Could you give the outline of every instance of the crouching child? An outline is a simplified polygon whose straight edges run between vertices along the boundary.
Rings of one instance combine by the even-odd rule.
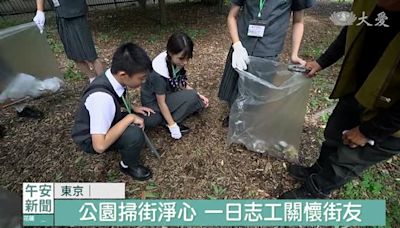
[[[121,111],[122,106],[131,109],[130,103],[127,104],[126,88],[138,88],[145,81],[147,76],[152,70],[150,59],[144,50],[135,44],[128,43],[119,47],[115,52],[112,60],[111,67],[98,77],[86,88],[82,97],[76,114],[75,121],[72,131],[72,137],[74,142],[85,152],[95,154],[100,154],[110,150],[117,150],[121,155],[120,168],[123,173],[130,175],[133,179],[142,181],[152,178],[152,173],[150,169],[142,165],[139,157],[145,143],[143,131],[144,125],[143,119],[138,115]],[[145,111],[153,111],[142,107],[136,107],[132,110]]]

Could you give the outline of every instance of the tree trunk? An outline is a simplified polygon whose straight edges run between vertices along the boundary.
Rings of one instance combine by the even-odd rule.
[[[160,16],[160,21],[161,25],[166,25],[167,23],[167,18],[166,5],[165,0],[159,0]]]

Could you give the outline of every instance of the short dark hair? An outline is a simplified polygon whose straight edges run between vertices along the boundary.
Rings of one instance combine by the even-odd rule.
[[[169,37],[167,44],[167,52],[171,54],[177,54],[183,51],[183,57],[192,58],[193,56],[193,47],[194,45],[192,40],[186,33],[180,32],[176,32]]]
[[[142,72],[146,72],[148,73],[152,71],[152,66],[151,61],[149,57],[146,52],[142,48],[135,44],[129,42],[122,45],[118,47],[113,56],[111,67],[111,73],[115,74],[120,71],[124,71],[130,76],[136,73]]]

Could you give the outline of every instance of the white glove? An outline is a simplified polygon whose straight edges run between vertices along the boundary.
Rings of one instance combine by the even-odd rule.
[[[232,57],[232,67],[236,69],[242,70],[246,70],[247,68],[247,64],[250,62],[249,57],[246,49],[245,49],[240,41],[238,41],[232,45],[233,49],[234,49]]]
[[[173,125],[169,126],[168,127],[170,131],[171,135],[172,138],[176,139],[180,139],[182,136],[179,126],[175,123]]]
[[[40,33],[43,33],[45,22],[45,15],[43,11],[37,10],[35,17],[34,16],[33,20],[36,24],[40,31]]]

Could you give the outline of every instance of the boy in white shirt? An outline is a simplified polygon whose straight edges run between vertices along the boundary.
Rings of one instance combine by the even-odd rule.
[[[152,176],[151,170],[145,166],[141,165],[139,157],[145,143],[143,132],[144,123],[142,118],[139,115],[122,112],[120,108],[124,107],[131,112],[147,115],[154,113],[151,109],[144,107],[137,107],[131,108],[131,105],[126,97],[126,87],[132,88],[136,88],[140,87],[152,69],[150,59],[144,50],[135,44],[128,43],[119,47],[114,54],[111,66],[104,74],[97,77],[86,89],[79,105],[72,131],[72,137],[74,141],[84,151],[90,153],[102,153],[109,150],[117,150],[121,153],[122,159],[120,163],[121,171],[129,175],[134,179],[139,180],[149,180]]]

